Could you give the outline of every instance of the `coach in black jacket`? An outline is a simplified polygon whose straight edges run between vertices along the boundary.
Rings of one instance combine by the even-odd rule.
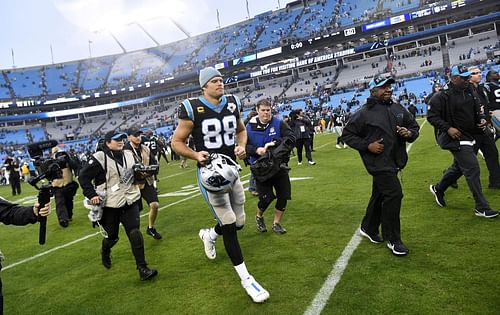
[[[489,203],[483,194],[480,179],[480,167],[474,149],[475,137],[483,134],[486,123],[484,108],[480,102],[477,94],[469,86],[470,72],[463,65],[456,65],[451,68],[449,87],[435,95],[430,99],[427,119],[436,130],[454,141],[455,145],[450,151],[454,158],[453,164],[448,168],[439,182],[434,185],[430,185],[430,191],[434,196],[437,204],[442,207],[446,206],[444,195],[448,187],[463,175],[474,198],[475,202],[474,212],[476,216],[488,218],[496,217],[499,213],[491,209]]]
[[[363,107],[353,115],[343,132],[343,138],[346,143],[358,151],[367,170],[373,178],[372,189],[372,195],[360,228],[360,235],[367,237],[372,243],[380,243],[385,240],[394,255],[402,256],[408,254],[409,250],[401,241],[400,230],[400,211],[403,194],[401,184],[396,174],[407,164],[406,142],[414,142],[419,135],[419,127],[412,114],[399,104],[392,101],[392,90],[391,85],[396,81],[391,77],[385,78],[381,76],[377,76],[369,82],[370,96]],[[382,225],[382,239],[379,234],[379,225]]]
[[[0,197],[0,222],[1,222],[7,225],[11,224],[16,225],[22,225],[33,224],[37,222],[38,215],[43,216],[48,216],[50,213],[50,203],[46,204],[44,208],[39,209],[41,208],[37,202],[33,207],[28,207],[20,206],[11,203],[4,199]],[[1,277],[0,279],[0,314],[3,314],[3,303],[2,286]],[[0,251],[0,271],[1,269],[1,261],[3,260],[3,256]]]

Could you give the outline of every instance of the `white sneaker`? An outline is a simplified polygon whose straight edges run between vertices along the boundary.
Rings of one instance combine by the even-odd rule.
[[[313,161],[309,161],[307,162],[311,165],[315,165],[317,163]]]
[[[336,144],[336,148],[339,149],[343,148],[342,147],[340,144]]]
[[[302,162],[298,162],[297,165],[302,165]]]
[[[216,258],[216,254],[215,241],[210,238],[210,230],[208,229],[200,229],[199,234],[200,239],[203,241],[204,245],[205,255],[206,253],[207,258],[212,260]]]
[[[348,146],[349,145],[345,144],[343,146],[344,150],[346,148],[348,148]]]
[[[242,285],[245,290],[255,303],[262,303],[269,298],[270,295],[268,291],[263,288],[254,278],[255,277],[251,276],[247,279],[242,281]]]

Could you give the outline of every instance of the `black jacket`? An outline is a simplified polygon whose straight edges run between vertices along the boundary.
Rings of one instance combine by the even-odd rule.
[[[308,117],[304,117],[300,119],[296,118],[292,118],[290,121],[289,125],[293,131],[295,135],[296,139],[307,139],[311,137],[311,133],[310,131],[312,124]]]
[[[391,101],[386,104],[375,98],[369,97],[366,104],[358,111],[354,113],[343,131],[342,137],[345,143],[358,151],[368,172],[372,174],[384,172],[396,172],[405,167],[408,159],[406,148],[406,142],[412,142],[416,140],[419,135],[419,126],[412,114],[399,104]],[[373,142],[383,138],[384,149],[382,153],[378,154],[373,153],[368,150],[368,145]],[[398,135],[396,126],[405,127],[411,132],[411,137],[406,139]]]
[[[1,198],[0,199],[0,222],[1,222],[7,225],[11,224],[16,225],[23,225],[32,224],[37,222],[37,218],[33,212],[33,207],[26,207],[13,204]]]
[[[474,140],[473,135],[484,134],[483,130],[477,126],[481,119],[485,119],[484,104],[481,104],[476,92],[471,89],[461,89],[449,83],[448,88],[437,93],[429,100],[429,105],[427,119],[431,125],[438,130],[445,132],[451,127],[458,129],[462,135],[460,140],[470,141]],[[474,95],[476,95],[476,101]]]

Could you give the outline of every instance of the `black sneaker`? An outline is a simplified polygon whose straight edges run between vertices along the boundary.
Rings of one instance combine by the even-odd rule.
[[[267,232],[267,228],[264,221],[264,217],[260,217],[256,216],[255,218],[257,230],[260,232]]]
[[[399,256],[404,256],[408,254],[409,253],[409,249],[399,240],[400,241],[396,241],[392,242],[390,240],[387,244],[387,247],[391,250],[394,255]]]
[[[65,228],[69,226],[69,220],[60,220],[59,223],[61,227]]]
[[[283,228],[280,224],[281,223],[273,223],[272,228],[273,231],[278,234],[283,234],[287,233],[287,230]]]
[[[430,185],[429,188],[432,194],[434,195],[436,203],[441,207],[445,207],[446,206],[446,202],[444,198],[444,193],[436,189],[436,185]]]
[[[379,234],[371,235],[370,235],[362,228],[360,228],[359,234],[367,238],[373,243],[378,244],[383,242],[383,239],[381,238]]]
[[[155,239],[158,240],[162,239],[162,237],[160,233],[159,234],[153,226],[153,228],[149,228],[149,226],[146,230],[146,234],[150,235],[151,236]]]
[[[110,252],[108,250],[107,252],[102,250],[101,251],[101,257],[103,266],[107,269],[110,269],[112,265],[110,256]]]
[[[493,218],[498,216],[499,214],[499,212],[494,210],[489,209],[477,210],[479,209],[474,209],[474,212],[476,216],[487,218]]]
[[[147,266],[139,266],[138,269],[140,277],[140,280],[143,281],[148,280],[153,278],[158,274],[157,270],[148,268]]]

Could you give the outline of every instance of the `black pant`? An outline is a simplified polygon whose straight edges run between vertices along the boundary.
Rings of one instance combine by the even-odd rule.
[[[305,146],[305,154],[308,161],[312,161],[311,148],[311,139],[307,138],[302,138],[304,139],[297,139],[296,141],[297,155],[298,162],[301,163],[302,161],[302,150]]]
[[[436,186],[436,189],[445,192],[448,187],[459,179],[463,174],[475,201],[475,207],[479,210],[490,209],[490,206],[483,193],[480,181],[480,168],[474,148],[468,145],[462,145],[459,150],[451,151],[454,157],[453,163],[446,171],[440,181]]]
[[[485,162],[489,172],[489,187],[500,187],[500,172],[499,155],[497,147],[492,135],[486,134],[482,134],[480,135],[475,135],[474,138],[477,144],[474,146],[474,150],[476,153],[480,149],[484,156]]]
[[[66,221],[72,219],[73,213],[73,203],[74,205],[73,199],[74,195],[72,191],[66,187],[56,187],[52,190],[54,191],[54,196],[56,203],[56,210],[57,216],[59,221]]]
[[[396,173],[382,173],[373,175],[372,190],[372,194],[368,205],[361,226],[369,235],[379,234],[379,226],[382,225],[382,233],[383,239],[393,242],[401,240],[400,231],[400,211],[403,194],[401,185]]]
[[[109,251],[115,245],[118,240],[118,238],[120,223],[122,223],[128,237],[137,266],[146,266],[144,251],[144,243],[140,229],[140,222],[138,202],[119,208],[111,208],[105,207],[103,210],[103,214],[100,223],[108,234],[108,238],[103,243],[103,251]]]
[[[21,194],[21,188],[20,177],[18,176],[11,176],[10,175],[9,180],[12,190],[12,195],[15,196],[16,194],[19,195]]]

